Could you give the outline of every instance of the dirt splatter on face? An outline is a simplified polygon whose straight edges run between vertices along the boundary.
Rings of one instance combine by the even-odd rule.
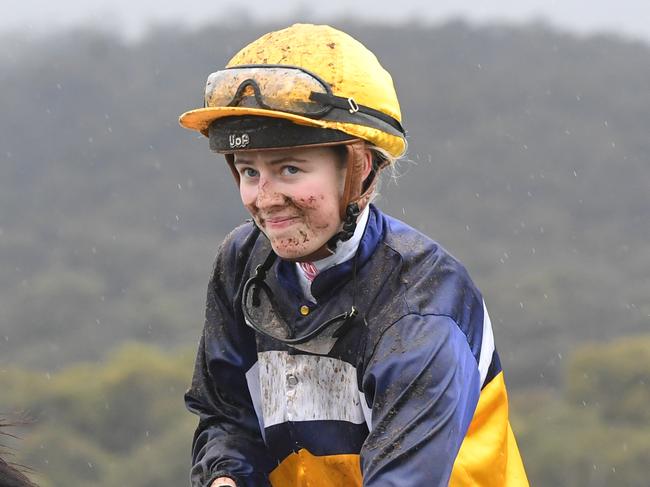
[[[316,260],[326,256],[325,244],[340,229],[339,200],[343,185],[344,173],[333,150],[326,147],[317,147],[285,150],[251,151],[235,155],[235,165],[240,175],[240,194],[244,205],[260,228],[269,239],[276,253],[282,258],[294,260]]]

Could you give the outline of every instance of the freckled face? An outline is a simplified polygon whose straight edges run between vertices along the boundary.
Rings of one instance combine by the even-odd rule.
[[[248,151],[235,154],[235,165],[240,177],[240,195],[244,205],[260,228],[269,239],[276,254],[282,258],[293,260],[316,260],[329,255],[321,248],[340,229],[339,200],[343,190],[345,170],[339,166],[338,155],[329,147],[316,147],[284,150],[260,151]]]

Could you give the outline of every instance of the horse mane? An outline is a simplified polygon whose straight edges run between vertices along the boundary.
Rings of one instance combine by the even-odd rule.
[[[38,487],[37,485],[30,481],[24,472],[28,468],[7,461],[1,456],[7,454],[7,448],[3,445],[0,444],[0,487]],[[15,437],[15,436],[7,432],[6,428],[17,425],[0,418],[0,436],[4,436]]]

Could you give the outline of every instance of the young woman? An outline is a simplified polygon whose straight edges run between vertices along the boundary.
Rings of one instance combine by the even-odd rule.
[[[201,338],[192,385],[185,397],[187,407],[201,418],[193,442],[192,484],[196,486],[368,486],[520,486],[529,485],[509,423],[506,392],[489,318],[481,296],[461,264],[430,239],[370,204],[380,172],[405,152],[406,142],[393,81],[372,53],[352,37],[330,27],[299,24],[267,34],[244,48],[224,68],[208,77],[204,107],[182,114],[180,124],[208,136],[211,150],[224,154],[252,220],[233,231],[220,246],[208,292],[205,328]]]

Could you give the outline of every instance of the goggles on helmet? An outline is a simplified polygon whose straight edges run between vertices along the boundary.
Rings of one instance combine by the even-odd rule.
[[[230,106],[253,107],[279,111],[315,118],[324,118],[370,126],[376,126],[372,122],[372,118],[382,121],[399,134],[404,135],[405,131],[398,120],[377,110],[356,103],[353,98],[347,98],[334,95],[329,84],[317,75],[299,67],[280,65],[241,65],[227,68],[213,73],[209,76],[206,85],[204,107],[225,107]]]

